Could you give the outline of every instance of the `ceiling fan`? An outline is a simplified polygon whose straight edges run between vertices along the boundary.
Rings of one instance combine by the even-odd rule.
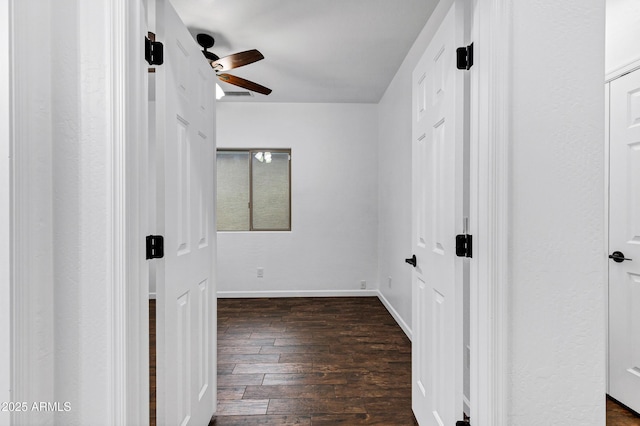
[[[235,76],[221,72],[247,65],[258,61],[265,58],[259,51],[254,49],[229,55],[221,58],[207,50],[214,45],[215,41],[211,35],[200,33],[196,37],[198,43],[203,49],[203,53],[215,71],[217,76],[221,81],[244,88],[248,90],[267,95],[271,94],[272,90],[266,87],[251,81]]]

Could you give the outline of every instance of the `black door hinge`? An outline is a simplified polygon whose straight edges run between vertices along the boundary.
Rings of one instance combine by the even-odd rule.
[[[152,39],[145,37],[145,59],[149,65],[163,65],[163,45],[161,42],[155,41],[155,36],[152,35],[152,33],[148,33],[151,35]]]
[[[146,237],[146,259],[163,258],[164,254],[164,241],[163,236],[157,235],[150,235]]]
[[[465,47],[461,47],[456,50],[457,56],[457,68],[461,70],[469,70],[473,65],[473,43],[469,44],[471,45]]]
[[[463,257],[472,258],[472,235],[466,234],[461,234],[456,236],[456,255],[459,257]]]

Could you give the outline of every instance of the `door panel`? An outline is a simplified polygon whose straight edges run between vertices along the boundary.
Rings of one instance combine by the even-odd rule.
[[[427,352],[428,334],[426,333],[427,329],[423,324],[429,323],[426,317],[428,313],[427,307],[429,306],[428,291],[426,283],[420,277],[416,277],[416,288],[414,296],[417,298],[416,311],[414,315],[418,322],[415,322],[413,338],[414,343],[412,348],[412,352],[416,352],[423,355]],[[414,391],[414,401],[416,392],[419,399],[427,399],[427,388],[429,387],[430,379],[428,375],[429,370],[426,364],[419,362],[412,364],[414,377],[413,380],[415,388]]]
[[[456,13],[454,5],[446,16],[413,73],[413,127],[412,166],[413,208],[412,243],[417,262],[413,275],[413,404],[413,409],[417,419],[422,425],[451,425],[462,418],[462,361],[462,311],[462,287],[461,264],[455,256],[456,222],[462,218],[462,162],[464,135],[464,116],[460,113],[463,100],[464,81],[455,64],[455,43],[464,26],[456,24]]]
[[[609,389],[610,395],[636,411],[640,411],[640,70],[613,81],[610,87],[610,165],[609,218],[609,253],[616,251],[622,252],[626,258],[633,259],[619,263],[609,260]]]
[[[215,255],[214,215],[215,119],[215,76],[196,43],[167,0],[156,0],[156,38],[164,44],[164,64],[156,68],[156,119],[158,227],[165,240],[165,257],[158,263],[157,282],[157,412],[158,425],[194,425],[207,424],[214,413],[216,400],[215,363],[216,346],[214,269]]]

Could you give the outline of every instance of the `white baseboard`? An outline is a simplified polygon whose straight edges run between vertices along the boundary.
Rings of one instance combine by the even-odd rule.
[[[282,291],[218,291],[217,294],[218,298],[269,298],[292,297],[375,297],[379,294],[377,290],[284,290]]]
[[[297,290],[275,291],[217,291],[217,298],[273,298],[296,297],[378,297],[385,307],[395,320],[410,340],[412,339],[412,333],[411,329],[380,291],[376,289],[370,290]],[[155,298],[155,294],[150,294],[149,298]]]
[[[157,298],[157,294],[154,292],[150,292],[149,295],[149,299],[151,300],[155,300]]]
[[[401,328],[405,333],[410,340],[412,340],[412,331],[411,329],[391,304],[384,296],[379,290],[376,290],[378,297],[388,311],[396,321]]]

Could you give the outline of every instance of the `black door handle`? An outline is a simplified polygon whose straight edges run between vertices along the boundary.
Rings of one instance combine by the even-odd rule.
[[[625,257],[623,253],[619,251],[616,251],[611,254],[608,257],[618,263],[621,263],[626,260],[630,261],[633,259],[625,258]]]
[[[417,260],[415,254],[410,258],[405,259],[405,262],[415,267],[417,266]]]

